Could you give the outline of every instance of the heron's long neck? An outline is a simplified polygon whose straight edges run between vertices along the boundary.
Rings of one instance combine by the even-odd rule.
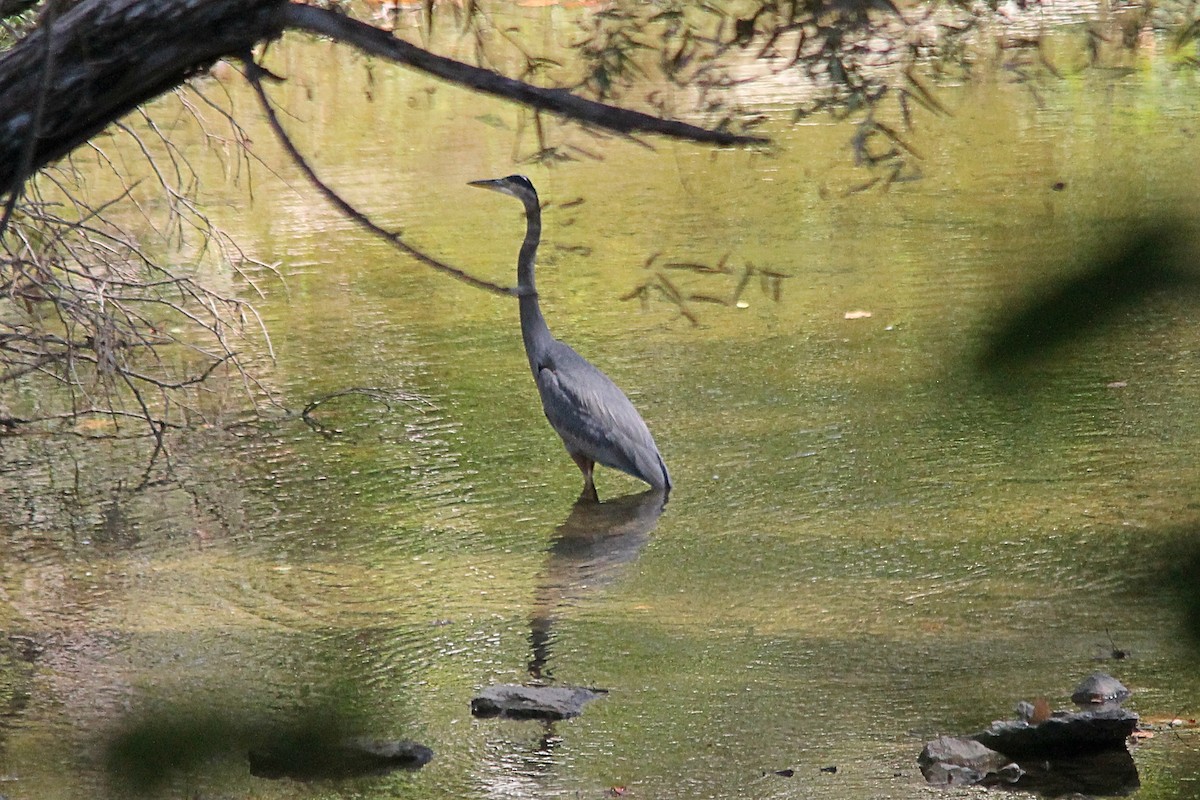
[[[521,326],[526,353],[535,376],[537,372],[537,360],[541,349],[545,348],[553,340],[540,310],[534,275],[536,253],[540,239],[541,228],[540,209],[535,201],[526,207],[527,231],[520,251],[518,263],[518,287],[521,292],[519,299]]]

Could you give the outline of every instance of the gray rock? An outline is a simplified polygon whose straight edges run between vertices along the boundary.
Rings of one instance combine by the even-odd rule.
[[[1015,783],[1023,773],[1021,768],[1004,755],[972,739],[943,736],[926,744],[918,759],[922,774],[929,783],[940,786],[964,786],[994,782]]]
[[[497,716],[514,719],[565,719],[579,715],[585,703],[607,694],[606,690],[580,687],[547,687],[512,685],[489,686],[471,701],[471,713],[478,717],[492,717]]]
[[[1077,705],[1084,708],[1107,705],[1119,705],[1131,696],[1131,692],[1115,678],[1103,672],[1095,672],[1083,680],[1076,688],[1071,696],[1072,701]]]

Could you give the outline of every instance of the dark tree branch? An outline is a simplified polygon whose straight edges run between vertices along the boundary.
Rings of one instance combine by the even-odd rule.
[[[142,103],[176,87],[222,57],[240,57],[259,42],[275,39],[288,27],[329,36],[378,56],[418,69],[449,82],[620,133],[649,132],[696,141],[726,145],[764,143],[765,139],[713,130],[587,100],[565,90],[540,88],[490,71],[437,56],[371,26],[322,9],[276,0],[83,0],[48,25],[36,29],[0,58],[0,196],[13,192],[35,170],[63,156]],[[52,74],[46,75],[47,64],[54,64]]]
[[[30,129],[34,132],[41,130],[43,117],[51,80],[54,71],[52,41],[50,36],[46,36],[42,49],[41,79],[32,113]],[[18,165],[18,174],[25,175],[30,173],[37,139],[36,135],[29,135],[26,140],[20,153]],[[18,186],[9,195],[0,220],[0,236],[4,233],[19,200],[21,193]],[[52,29],[58,14],[58,4],[52,0],[46,6],[41,17],[41,25],[48,30]]]
[[[0,58],[0,195],[15,191],[31,172],[69,153],[135,107],[179,85],[221,57],[241,53],[257,42],[281,35],[284,0],[84,0],[56,19],[52,27],[38,27]],[[35,141],[29,161],[21,157],[31,138]],[[43,68],[48,61],[56,66],[48,79]],[[41,124],[36,127],[34,109],[42,107]]]
[[[0,0],[0,19],[16,16],[25,12],[31,9],[37,4],[38,0]]]
[[[200,408],[189,404],[190,394],[228,364],[252,392],[262,387],[239,364],[233,344],[254,311],[240,300],[222,296],[159,265],[130,238],[104,221],[103,210],[79,200],[48,166],[112,125],[128,134],[142,151],[167,196],[172,226],[192,225],[221,247],[222,236],[193,205],[183,189],[191,169],[167,136],[147,118],[149,130],[166,146],[166,160],[160,165],[149,144],[120,118],[226,57],[241,59],[273,132],[309,181],[348,218],[420,262],[478,288],[505,295],[518,293],[427,256],[369,218],[324,183],[290,140],[261,84],[268,74],[252,60],[253,47],[290,29],[332,37],[376,56],[467,88],[628,136],[645,132],[717,144],[747,144],[765,140],[702,128],[586,100],[567,91],[542,88],[432,54],[363,23],[282,0],[43,0],[41,18],[0,59],[0,290],[9,300],[0,327],[0,383],[23,378],[63,385],[68,406],[61,417],[0,418],[0,430],[91,414],[106,405],[114,425],[127,418],[143,420],[155,441],[154,459],[166,456],[164,433]],[[63,190],[69,207],[63,213],[41,196],[47,184]],[[177,336],[164,330],[163,319],[179,320],[195,335]],[[163,358],[160,347],[184,344],[185,361]],[[4,14],[14,8],[12,0],[0,0]],[[26,182],[41,169],[46,182]],[[100,145],[90,144],[103,160],[109,159]]]

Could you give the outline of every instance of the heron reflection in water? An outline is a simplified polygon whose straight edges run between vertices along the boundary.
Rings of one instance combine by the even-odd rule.
[[[526,354],[541,397],[544,413],[583,475],[584,486],[581,498],[598,501],[592,473],[596,463],[620,470],[647,483],[654,489],[669,491],[672,485],[667,468],[645,423],[626,395],[602,372],[567,345],[552,336],[541,313],[534,277],[535,261],[541,230],[540,203],[535,189],[527,176],[513,175],[504,178],[474,181],[470,185],[503,193],[521,201],[525,210],[527,230],[519,255],[517,270],[521,327]]]
[[[638,557],[665,506],[665,491],[652,489],[637,495],[630,495],[599,503],[581,496],[558,528],[538,578],[530,620],[530,642],[532,651],[528,669],[532,685],[554,683],[548,664],[555,638],[554,627],[561,617],[586,602],[588,596],[618,580],[625,568]],[[541,796],[549,790],[548,779],[558,773],[557,747],[565,740],[554,719],[542,719],[526,728],[528,739],[515,739],[507,732],[491,746],[484,748],[485,757],[480,766],[480,783],[494,790],[496,796]]]
[[[554,636],[553,627],[564,613],[577,606],[590,595],[615,582],[629,564],[636,560],[664,510],[666,497],[664,490],[651,489],[639,494],[625,496],[601,503],[592,502],[582,497],[576,502],[567,518],[559,525],[538,581],[530,623],[531,659],[527,668],[531,678],[541,681],[552,677],[547,667]]]

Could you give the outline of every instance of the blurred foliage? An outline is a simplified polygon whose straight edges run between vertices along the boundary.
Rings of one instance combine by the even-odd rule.
[[[561,87],[607,102],[641,107],[667,117],[688,117],[711,127],[745,132],[762,121],[767,111],[786,111],[797,121],[825,112],[853,126],[848,140],[855,163],[876,174],[868,185],[886,187],[893,182],[918,177],[920,156],[906,137],[917,113],[946,114],[938,87],[997,76],[1027,86],[1034,102],[1043,103],[1044,83],[1081,68],[1130,69],[1159,39],[1173,39],[1179,65],[1194,65],[1198,20],[1193,2],[1045,4],[1036,0],[949,1],[899,7],[890,0],[740,0],[728,2],[614,0],[602,4],[588,3],[575,15],[570,60],[526,39],[523,29],[494,22],[490,3],[423,3],[420,12],[402,12],[398,6],[344,4],[348,14],[372,10],[401,36],[433,42],[430,32],[441,24],[472,37],[477,61],[519,78]],[[533,159],[548,162],[576,157],[571,147],[552,137],[538,119],[536,130],[540,145]],[[1065,55],[1049,43],[1057,35],[1076,42]]]

